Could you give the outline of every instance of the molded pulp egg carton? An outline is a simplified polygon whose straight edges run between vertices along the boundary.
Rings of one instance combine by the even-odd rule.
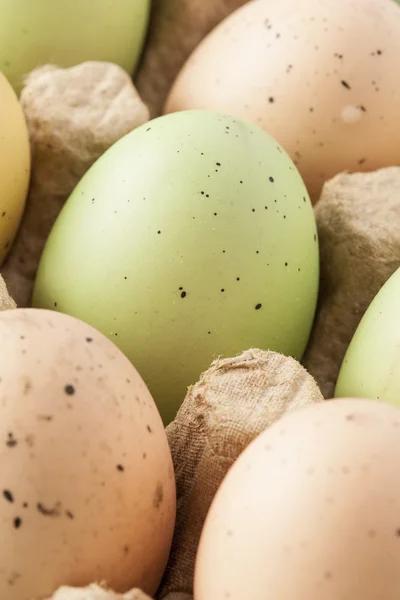
[[[372,170],[360,164],[366,173],[341,173],[328,180],[314,209],[318,228],[321,268],[319,301],[312,335],[301,365],[293,359],[255,349],[245,349],[241,356],[217,360],[189,391],[176,420],[166,428],[176,472],[178,504],[176,528],[170,560],[157,599],[188,600],[192,599],[194,562],[202,526],[213,498],[228,469],[251,441],[285,412],[332,397],[345,353],[362,318],[375,296],[400,265],[400,167],[393,166]],[[67,69],[47,65],[34,71],[27,77],[21,99],[31,138],[33,169],[28,201],[21,227],[7,260],[0,270],[10,294],[0,276],[0,311],[29,306],[35,273],[48,234],[62,206],[78,182],[97,158],[125,134],[160,114],[167,95],[180,69],[194,48],[226,16],[244,4],[245,0],[181,0],[179,7],[165,0],[155,0],[149,36],[134,86],[129,76],[114,64],[89,62]],[[84,589],[60,588],[52,600],[150,600],[138,589],[119,596],[94,583]],[[217,439],[223,455],[216,458],[212,451]],[[238,388],[241,395],[233,407],[231,398]],[[265,383],[264,372],[269,372],[270,379]],[[214,424],[217,420],[221,425],[217,431]]]

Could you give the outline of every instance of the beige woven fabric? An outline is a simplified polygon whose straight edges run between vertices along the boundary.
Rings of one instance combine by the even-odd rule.
[[[364,174],[342,174],[329,181],[325,186],[320,200],[315,209],[319,235],[321,259],[321,289],[320,300],[312,336],[303,363],[315,378],[326,398],[332,397],[343,358],[360,321],[378,291],[400,265],[400,167],[393,167]]]
[[[171,600],[188,600],[192,592],[195,557],[202,528],[208,511],[215,494],[227,471],[245,448],[258,434],[286,413],[323,400],[321,393],[313,379],[297,361],[273,352],[251,349],[237,357],[215,361],[210,368],[189,391],[176,419],[166,428],[174,463],[177,485],[177,521],[171,556],[159,596]]]

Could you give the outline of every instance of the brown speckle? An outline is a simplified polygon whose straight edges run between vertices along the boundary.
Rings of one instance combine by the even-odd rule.
[[[12,432],[9,432],[7,437],[6,444],[7,447],[12,448],[16,446],[18,442],[17,441],[14,436]]]
[[[164,493],[162,484],[158,481],[155,492],[153,503],[154,507],[158,509],[161,505],[163,501],[164,497]]]
[[[40,502],[36,504],[38,512],[44,516],[56,517],[60,516],[61,512],[61,503],[59,502],[56,503],[55,506],[50,508],[45,506],[44,504]]]
[[[71,395],[75,394],[75,389],[73,385],[69,384],[67,384],[64,389],[64,390],[67,395]]]
[[[21,527],[22,523],[22,519],[19,517],[15,517],[13,522],[14,526],[15,529],[19,529]]]
[[[4,490],[3,491],[3,496],[8,502],[12,503],[14,502],[14,498],[12,492],[6,489]]]
[[[52,415],[48,415],[40,414],[38,415],[37,416],[37,420],[41,421],[50,422],[53,420],[53,416]]]
[[[21,574],[15,571],[11,573],[11,574],[7,580],[8,585],[13,586],[14,586],[17,581],[17,580],[21,578]]]
[[[125,470],[123,465],[122,464],[118,464],[117,467],[116,467],[119,472],[124,472],[124,470]]]
[[[27,377],[26,376],[24,383],[24,392],[23,390],[24,395],[27,395],[32,388],[32,384],[31,380]]]

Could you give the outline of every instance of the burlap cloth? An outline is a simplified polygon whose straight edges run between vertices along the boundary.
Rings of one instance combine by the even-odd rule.
[[[400,265],[400,167],[393,167],[366,174],[340,174],[326,184],[319,202],[315,208],[319,236],[321,263],[321,284],[319,305],[311,339],[303,363],[319,384],[326,399],[332,396],[343,358],[359,323],[369,305],[382,286]]]

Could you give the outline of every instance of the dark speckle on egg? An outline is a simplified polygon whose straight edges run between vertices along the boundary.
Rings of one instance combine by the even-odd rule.
[[[158,482],[156,488],[154,496],[153,504],[156,509],[158,509],[161,505],[163,501],[164,497],[164,492],[163,487],[161,482]]]
[[[3,496],[8,502],[13,503],[14,501],[14,497],[11,491],[6,489],[4,490],[3,491]]]
[[[57,502],[54,506],[47,506],[43,503],[42,502],[38,502],[36,506],[36,507],[38,511],[42,516],[49,517],[59,517],[61,513],[60,511],[61,507],[61,503]]]
[[[6,442],[6,446],[10,448],[14,448],[18,443],[14,436],[12,432],[9,432],[7,438]]]
[[[72,395],[75,394],[75,389],[73,385],[69,384],[67,384],[64,389],[66,394],[68,395]]]

